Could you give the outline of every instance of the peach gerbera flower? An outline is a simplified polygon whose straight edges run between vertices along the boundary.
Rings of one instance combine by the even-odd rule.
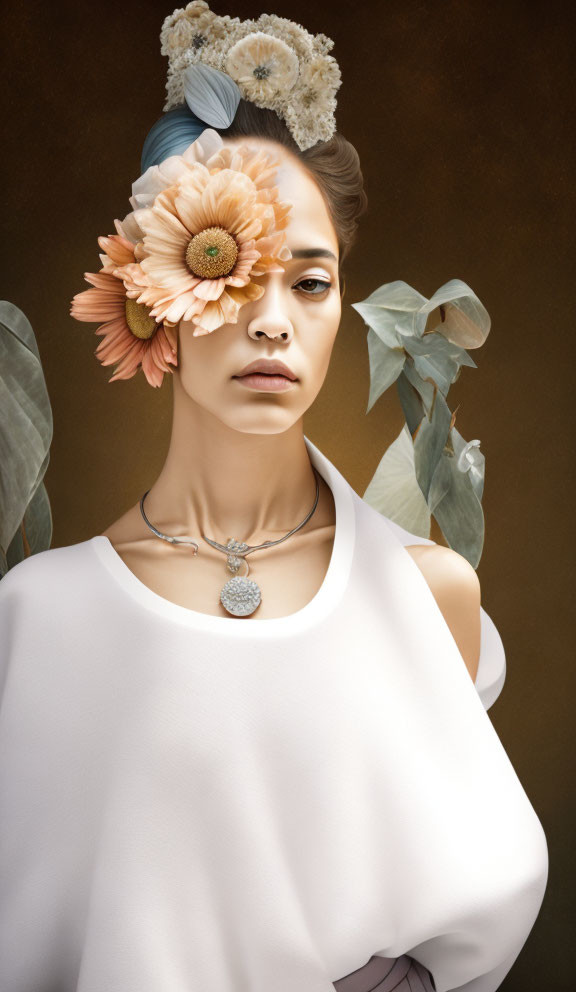
[[[115,269],[114,274],[125,282],[127,296],[150,308],[150,317],[163,321],[165,327],[175,327],[181,320],[193,322],[195,336],[212,332],[224,323],[236,323],[241,305],[262,296],[265,288],[252,281],[253,277],[284,270],[280,262],[292,258],[286,243],[286,230],[291,203],[278,201],[278,188],[274,181],[279,163],[268,154],[242,145],[235,149],[223,147],[204,161],[188,162],[169,187],[156,194],[150,206],[135,209],[122,223],[131,236],[143,235],[135,248],[138,258]]]
[[[94,333],[104,336],[94,353],[104,366],[119,362],[111,381],[133,377],[140,365],[149,384],[158,388],[162,384],[164,372],[173,372],[168,363],[177,364],[177,343],[176,332],[150,316],[150,308],[128,297],[123,281],[113,273],[120,266],[135,263],[135,247],[129,240],[119,235],[98,238],[98,243],[105,253],[100,255],[103,266],[99,273],[85,273],[83,277],[95,287],[81,292],[72,297],[70,314],[77,320],[89,322],[105,321]]]

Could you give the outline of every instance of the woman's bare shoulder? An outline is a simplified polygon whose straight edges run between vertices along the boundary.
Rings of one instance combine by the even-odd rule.
[[[150,533],[143,521],[138,504],[135,504],[117,519],[110,523],[105,530],[101,531],[101,535],[107,537],[115,548],[119,548],[126,547],[136,542],[140,541]]]
[[[406,548],[426,580],[454,638],[471,677],[475,681],[477,675],[480,656],[481,640],[481,592],[479,579],[475,569],[462,555],[450,548],[436,544],[430,545],[410,545]]]

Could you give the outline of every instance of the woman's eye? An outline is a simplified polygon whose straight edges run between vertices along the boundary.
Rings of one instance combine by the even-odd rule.
[[[300,281],[297,285],[297,287],[302,287],[305,294],[308,295],[320,295],[329,289],[332,284],[326,281],[314,278],[308,278]]]

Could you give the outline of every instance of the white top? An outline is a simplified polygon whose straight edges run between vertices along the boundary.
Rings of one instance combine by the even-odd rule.
[[[327,574],[312,602],[286,618],[219,618],[173,604],[143,585],[103,536],[39,553],[14,566],[0,583],[0,983],[1,992],[265,992],[333,992],[332,983],[363,965],[374,953],[391,958],[408,953],[431,971],[438,991],[495,992],[520,952],[538,914],[547,882],[548,856],[544,832],[486,712],[502,688],[505,672],[504,650],[496,628],[483,610],[481,663],[475,687],[433,594],[404,545],[426,541],[399,528],[360,498],[332,463],[305,437],[311,460],[333,491],[336,510],[335,542]]]

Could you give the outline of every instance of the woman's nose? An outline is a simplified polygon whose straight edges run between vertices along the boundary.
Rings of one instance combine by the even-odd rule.
[[[286,314],[281,288],[269,281],[263,296],[253,304],[253,314],[247,329],[250,336],[257,339],[264,335],[274,339],[281,338],[287,341],[293,337],[293,326],[289,318]]]

